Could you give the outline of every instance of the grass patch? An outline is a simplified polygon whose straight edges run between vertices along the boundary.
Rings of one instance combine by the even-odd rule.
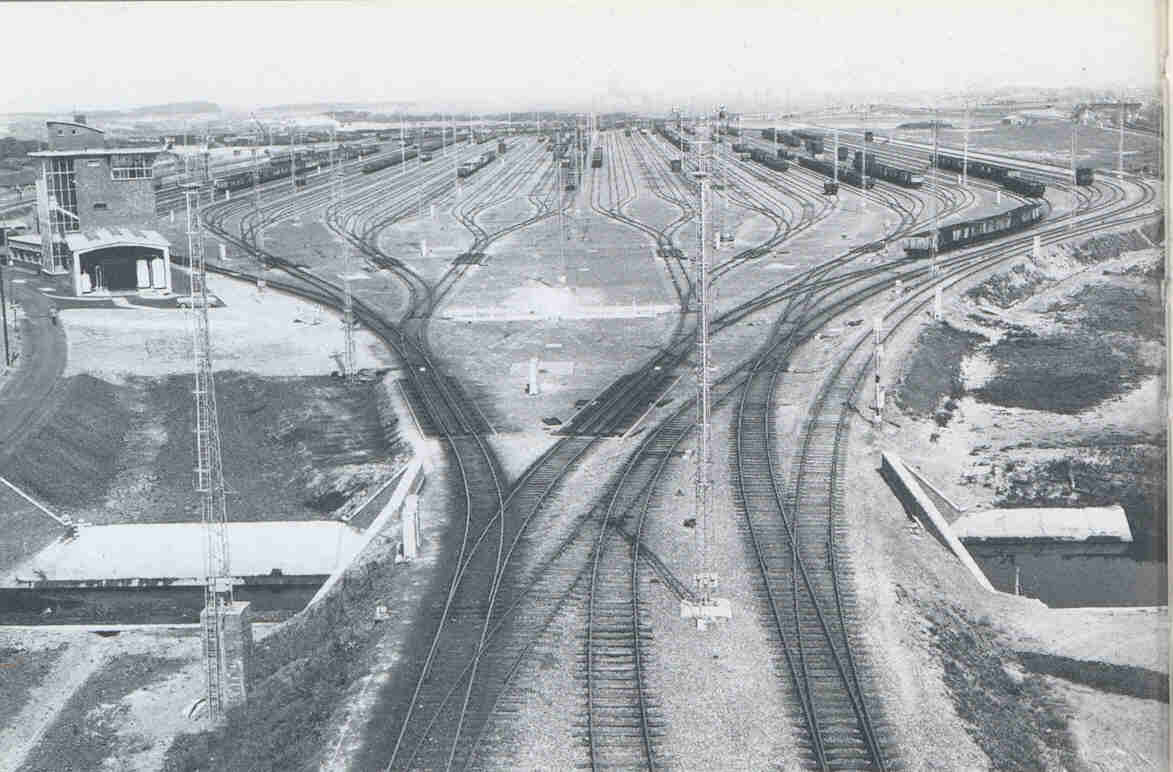
[[[376,398],[377,383],[350,385],[328,376],[296,377],[263,377],[231,371],[215,375],[225,480],[233,493],[229,500],[230,519],[248,521],[315,519],[327,515],[355,494],[375,484],[386,474],[386,466],[401,449],[381,421]],[[195,417],[190,375],[144,380],[146,399],[145,421],[161,421],[167,435],[153,463],[154,484],[150,493],[153,520],[186,521],[199,518],[190,485],[194,450],[191,429]]]
[[[898,402],[907,413],[923,416],[935,416],[942,396],[947,396],[953,408],[946,408],[944,423],[937,419],[939,425],[946,425],[956,405],[955,400],[964,394],[961,376],[961,362],[985,337],[960,330],[948,324],[941,323],[931,325],[923,329],[918,337],[914,352],[905,368],[897,394]]]
[[[79,509],[95,506],[104,499],[108,486],[119,470],[118,461],[131,413],[120,399],[119,388],[90,375],[78,375],[69,378],[57,401],[57,407],[42,426],[9,457],[5,464],[4,475],[30,494],[51,506]]]
[[[130,693],[179,671],[187,664],[184,660],[169,659],[135,654],[126,654],[115,658],[88,679],[66,704],[57,718],[28,757],[22,770],[102,770],[107,760],[117,759],[120,752],[117,730],[120,717],[127,711],[119,702]]]
[[[1132,352],[1122,353],[1100,337],[1084,333],[1071,333],[1061,336],[1040,336],[1033,333],[1015,331],[987,349],[988,356],[996,363],[998,375],[972,393],[977,399],[998,405],[1067,414],[1075,414],[1120,394],[1137,384],[1143,376],[1152,374],[1152,368],[1139,362]]]
[[[1069,711],[1065,704],[1051,693],[1042,677],[1020,671],[1014,658],[1005,656],[989,625],[970,620],[964,611],[951,605],[936,603],[926,610],[934,645],[944,668],[945,680],[959,717],[965,722],[968,733],[988,757],[992,768],[1000,770],[1049,770],[1053,769],[1084,770],[1066,716]]]
[[[1084,287],[1073,299],[1081,308],[1085,325],[1100,332],[1128,334],[1146,340],[1160,342],[1164,340],[1164,313],[1158,285],[1154,282],[1146,282],[1145,287],[1131,288],[1108,284],[1101,284]],[[1061,311],[1057,317],[1062,320],[1065,314]]]
[[[225,725],[212,731],[178,736],[168,751],[163,768],[169,772],[198,772],[223,771],[277,772],[306,768],[325,750],[331,715],[339,707],[352,683],[368,673],[364,655],[378,639],[381,630],[374,618],[374,604],[389,597],[395,568],[386,562],[369,564],[347,575],[347,579],[324,601],[256,645],[254,678],[246,704],[233,711]],[[426,646],[418,637],[408,644]],[[420,637],[429,633],[420,625]]]
[[[0,702],[0,726],[7,726],[25,705],[32,689],[40,684],[64,652],[66,647],[61,645],[51,649],[32,651],[18,647],[0,647],[0,692],[4,697]]]
[[[1033,652],[1020,652],[1019,657],[1024,667],[1034,673],[1053,676],[1092,687],[1098,690],[1127,696],[1169,703],[1169,680],[1167,675],[1147,668],[1076,659],[1062,656]]]

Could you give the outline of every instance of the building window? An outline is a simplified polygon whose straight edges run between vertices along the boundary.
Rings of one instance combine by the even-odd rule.
[[[150,156],[137,154],[115,154],[110,157],[112,179],[119,180],[148,179],[153,177],[153,160]]]
[[[50,224],[52,232],[74,232],[80,230],[73,158],[49,158],[46,170],[46,183],[48,195],[50,199]]]
[[[106,210],[109,208],[105,202],[96,202],[92,205],[94,210]]]

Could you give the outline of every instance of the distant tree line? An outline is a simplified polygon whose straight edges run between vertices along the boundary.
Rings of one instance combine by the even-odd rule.
[[[0,160],[9,159],[22,159],[30,152],[47,149],[47,143],[39,140],[23,140],[10,137],[0,138]]]

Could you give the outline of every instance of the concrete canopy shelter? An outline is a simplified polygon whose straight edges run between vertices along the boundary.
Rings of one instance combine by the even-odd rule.
[[[145,290],[154,290],[170,293],[172,289],[170,266],[170,244],[161,234],[152,230],[112,227],[67,234],[65,239],[74,257],[72,264],[72,278],[74,294],[81,295],[96,292],[131,292]]]

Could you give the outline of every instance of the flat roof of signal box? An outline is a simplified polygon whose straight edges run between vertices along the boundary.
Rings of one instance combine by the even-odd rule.
[[[149,154],[156,155],[165,151],[165,147],[148,148],[136,147],[130,148],[112,147],[63,150],[52,150],[36,151],[27,153],[27,157],[48,157],[105,156],[113,154],[125,155],[136,154]]]

